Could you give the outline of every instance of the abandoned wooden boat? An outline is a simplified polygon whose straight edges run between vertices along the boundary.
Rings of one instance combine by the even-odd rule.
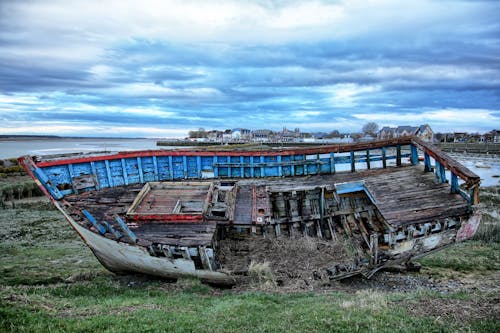
[[[21,164],[107,269],[117,273],[136,272],[169,278],[190,275],[212,283],[231,284],[247,272],[252,256],[253,242],[272,239],[288,239],[291,244],[305,238],[316,240],[325,246],[314,246],[311,257],[326,258],[316,270],[327,274],[333,280],[359,274],[369,277],[384,267],[403,264],[472,236],[478,228],[480,217],[474,206],[478,205],[480,178],[475,174],[434,147],[412,136],[368,143],[287,149],[247,150],[186,149],[180,150],[155,150],[118,153],[35,157],[25,156],[18,158]],[[338,258],[328,244],[336,243],[348,247],[350,256]],[[289,261],[299,253],[284,253]],[[424,158],[423,165],[419,164],[419,149]],[[251,244],[244,249],[237,244],[247,244]],[[267,251],[273,252],[272,242]]]

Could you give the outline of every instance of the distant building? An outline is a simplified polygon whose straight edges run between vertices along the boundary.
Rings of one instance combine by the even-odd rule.
[[[242,128],[234,128],[236,129],[232,129],[232,138],[236,140],[249,140],[252,138],[252,134],[251,130]]]
[[[457,143],[458,142],[467,142],[469,137],[468,133],[464,132],[454,132],[453,135],[453,142]]]
[[[283,128],[283,130],[277,135],[277,139],[282,142],[296,142],[299,138],[300,140],[301,136],[300,129],[297,128],[293,131],[286,129],[288,128]]]
[[[414,132],[416,133],[412,134],[418,137],[422,140],[426,142],[434,142],[435,138],[434,137],[434,133],[431,128],[428,124],[425,124],[425,125],[418,126],[420,127]]]
[[[273,131],[266,129],[261,129],[253,131],[253,137],[255,141],[261,142],[265,142],[270,141]]]
[[[500,143],[500,130],[495,130],[491,131],[491,132],[493,139],[493,141],[491,142],[496,143]]]
[[[378,139],[381,140],[391,139],[394,138],[396,128],[387,127],[383,127],[379,132],[377,136]]]
[[[434,134],[432,130],[428,124],[427,124],[416,127],[410,126],[386,127],[382,128],[377,135],[377,139],[382,140],[390,139],[395,138],[407,136],[416,136],[424,141],[429,142],[434,142]]]

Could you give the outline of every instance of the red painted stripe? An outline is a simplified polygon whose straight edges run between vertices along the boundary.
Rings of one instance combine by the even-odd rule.
[[[200,214],[170,214],[166,215],[162,214],[135,214],[126,218],[128,219],[139,222],[143,220],[148,220],[171,221],[177,221],[194,222],[198,221],[198,222],[203,220],[203,216]]]

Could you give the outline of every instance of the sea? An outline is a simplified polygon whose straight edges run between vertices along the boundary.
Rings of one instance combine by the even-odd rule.
[[[15,158],[24,155],[47,155],[69,153],[110,152],[128,151],[135,150],[150,150],[159,149],[156,144],[158,139],[99,138],[98,138],[46,138],[42,139],[32,139],[0,140],[0,159]],[[451,156],[459,162],[481,177],[481,186],[500,186],[500,157],[492,155],[476,154],[462,154],[452,153]],[[161,149],[170,149],[179,147],[166,147],[162,146]]]

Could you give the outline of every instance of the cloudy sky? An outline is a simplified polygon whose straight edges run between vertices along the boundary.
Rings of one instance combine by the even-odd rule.
[[[267,1],[218,1],[122,0],[110,1],[72,0],[30,1],[0,0],[0,134],[57,134],[61,135],[175,137],[183,136],[191,129],[259,128],[280,129],[284,126],[310,131],[358,131],[369,120],[382,126],[430,124],[436,131],[486,131],[500,127],[500,1],[411,0]]]

